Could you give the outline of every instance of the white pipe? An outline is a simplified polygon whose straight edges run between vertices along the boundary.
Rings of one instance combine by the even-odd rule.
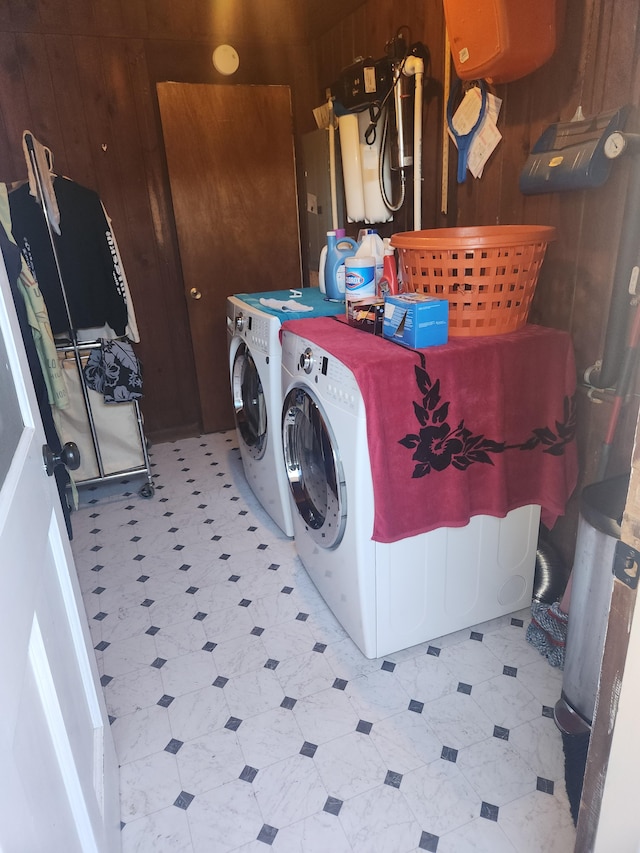
[[[339,227],[338,222],[337,197],[336,170],[335,147],[335,131],[334,120],[333,101],[329,98],[329,145],[330,167],[331,208],[332,216],[332,230],[336,230]]]
[[[450,93],[451,81],[451,52],[448,32],[445,26],[444,65],[444,80],[443,103],[442,126],[442,153],[441,176],[441,213],[446,216],[448,212],[448,180],[449,146],[450,144],[448,131],[447,108]]]
[[[408,76],[415,75],[414,112],[414,148],[413,165],[414,173],[413,177],[414,189],[414,230],[421,230],[422,192],[422,110],[424,63],[421,58],[409,55],[402,71]]]

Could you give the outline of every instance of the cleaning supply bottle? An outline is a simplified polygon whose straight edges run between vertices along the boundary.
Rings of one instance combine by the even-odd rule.
[[[353,255],[358,248],[356,242],[351,238],[344,236],[344,230],[340,229],[341,235],[336,231],[327,231],[327,245],[326,260],[324,266],[324,276],[325,298],[329,301],[345,301],[345,258]]]
[[[389,294],[397,294],[399,290],[395,252],[394,248],[390,244],[390,238],[384,238],[384,246],[383,269],[382,276],[377,286],[377,292],[380,297]]]
[[[326,269],[327,245],[324,245],[321,250],[319,261],[319,270],[318,279],[319,289],[321,293],[326,294],[325,269]],[[344,228],[336,229],[334,230],[339,245],[341,238],[345,238],[346,232]]]
[[[382,276],[383,272],[384,245],[382,239],[374,229],[362,229],[359,233],[360,238],[358,248],[356,252],[356,257],[374,257],[376,262],[375,269],[375,281],[377,286]]]

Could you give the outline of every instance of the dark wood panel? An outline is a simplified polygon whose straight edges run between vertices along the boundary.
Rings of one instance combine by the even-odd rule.
[[[94,173],[90,187],[99,193],[113,220],[120,222],[124,219],[121,204],[122,183],[113,144],[114,140],[110,114],[114,111],[113,94],[107,86],[104,70],[102,55],[104,40],[94,37],[83,37],[74,38],[75,50],[83,107],[88,130],[88,141]]]
[[[415,26],[413,41],[421,41],[430,53],[425,65],[423,84],[422,130],[423,136],[422,179],[422,228],[436,227],[440,219],[441,192],[442,142],[442,85],[439,79],[435,85],[435,68],[443,68],[444,38],[443,19],[439,5],[433,10],[434,14],[430,16],[431,25],[427,40],[425,25],[426,12],[419,5],[414,12],[416,22],[422,13],[422,21],[420,26]]]
[[[32,124],[28,127],[42,143],[47,145],[55,152],[62,144],[62,135],[56,107],[54,88],[47,60],[44,36],[30,33],[16,34],[16,48],[18,58],[26,84],[26,92]]]
[[[124,34],[122,8],[122,0],[89,0],[93,9],[93,19],[94,27],[93,34],[100,36],[119,36]]]
[[[110,118],[113,131],[111,153],[118,170],[120,219],[113,223],[119,242],[127,247],[123,254],[123,260],[136,305],[141,338],[141,355],[145,365],[145,396],[143,411],[149,412],[150,428],[154,429],[155,413],[168,405],[174,418],[181,414],[175,407],[186,402],[178,389],[183,378],[175,368],[186,360],[184,354],[173,350],[176,360],[169,364],[167,354],[169,341],[180,350],[189,349],[189,337],[178,321],[180,314],[184,315],[183,296],[179,288],[168,283],[168,290],[163,299],[156,300],[154,288],[149,285],[158,281],[158,260],[149,197],[144,154],[138,129],[138,108],[132,76],[138,84],[140,77],[140,65],[145,62],[142,43],[119,40],[110,40],[103,45],[102,58],[106,86],[112,94]],[[170,402],[166,398],[167,381],[178,390]],[[182,334],[176,339],[177,329]]]
[[[143,408],[150,435],[165,437],[184,432],[192,434],[200,429],[200,411],[193,354],[168,181],[165,165],[159,115],[155,90],[150,81],[146,56],[141,54],[137,42],[129,46],[132,89],[135,100],[137,121],[149,209],[148,248],[156,254],[144,280],[133,279],[130,284],[139,312],[144,332],[141,349],[146,375],[150,375],[151,387]]]
[[[32,129],[32,116],[29,110],[26,86],[21,67],[14,34],[0,33],[0,95],[2,99],[2,120],[7,146],[0,161],[1,179],[6,183],[26,178],[26,167],[22,150],[22,134],[25,128]]]
[[[142,38],[147,36],[148,32],[148,24],[146,4],[143,0],[136,0],[136,2],[123,2],[121,9],[123,28],[127,36],[134,38]]]
[[[619,105],[616,99],[617,94],[621,92],[628,92],[638,100],[638,91],[629,88],[630,81],[629,72],[638,62],[638,26],[640,22],[640,7],[636,0],[619,0],[612,11],[611,32],[607,54],[606,63],[604,67],[605,79],[603,101],[601,109],[614,108]]]
[[[146,0],[146,18],[148,26],[148,34],[151,38],[164,39],[196,40],[214,37],[218,43],[229,41],[249,41],[265,44],[305,43],[306,9],[296,0],[263,0],[259,4],[249,0],[217,0],[213,3],[207,3],[200,0],[181,0],[180,4],[172,0]]]
[[[38,5],[41,29],[45,33],[68,32],[70,28],[70,11],[67,3],[60,3],[59,0],[38,0]]]
[[[307,35],[309,39],[316,39],[320,37],[357,8],[366,5],[365,0],[306,0],[308,25]]]
[[[90,35],[95,33],[95,29],[93,5],[89,0],[66,0],[71,32],[82,35]],[[54,0],[56,6],[63,0]]]
[[[167,38],[173,40],[196,40],[211,37],[217,38],[217,43],[242,39],[271,44],[307,44],[307,6],[296,0],[263,0],[259,5],[252,0],[217,0],[210,2],[203,0],[182,0],[178,3],[173,0],[4,0],[0,6],[0,28],[6,31],[114,37]]]
[[[55,81],[56,109],[60,125],[62,142],[54,151],[54,168],[57,173],[69,176],[84,186],[90,186],[93,182],[93,165],[90,149],[89,137],[81,90],[73,38],[68,36],[51,35],[45,37],[46,55],[51,77]]]
[[[12,29],[18,32],[38,32],[40,29],[40,19],[38,7],[38,0],[7,0],[10,9]]]
[[[193,4],[188,0],[182,3],[178,4],[170,0],[147,0],[146,7],[146,14],[149,30],[149,36],[154,39],[167,39],[192,35],[191,15],[193,11]]]
[[[8,2],[0,2],[0,31],[7,32],[11,31],[11,10],[10,6]]]

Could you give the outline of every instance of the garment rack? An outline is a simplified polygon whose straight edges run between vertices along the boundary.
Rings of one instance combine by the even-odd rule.
[[[37,199],[43,214],[65,310],[69,335],[68,340],[56,340],[56,348],[58,352],[72,351],[78,374],[84,409],[86,413],[93,451],[98,471],[98,476],[76,481],[76,485],[87,486],[103,482],[118,480],[128,476],[146,475],[146,482],[139,490],[140,497],[151,498],[155,493],[142,414],[138,400],[131,400],[128,405],[133,405],[143,462],[139,465],[112,472],[106,472],[93,410],[84,374],[82,362],[82,354],[101,347],[100,340],[79,341],[73,322],[55,242],[44,199],[43,183],[36,157],[32,134],[26,133],[24,138],[37,188]],[[114,402],[114,406],[126,404]]]

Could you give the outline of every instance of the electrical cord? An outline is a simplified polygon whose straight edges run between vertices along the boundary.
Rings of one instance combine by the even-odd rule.
[[[369,106],[370,118],[370,123],[364,135],[365,142],[369,145],[375,144],[377,133],[377,125],[382,115],[382,112],[388,101],[394,93],[399,81],[407,59],[406,54],[401,63],[397,74],[394,75],[394,79],[392,85],[380,103],[375,102]]]
[[[394,203],[387,195],[384,178],[384,170],[385,150],[388,131],[388,123],[389,119],[388,110],[386,111],[383,126],[383,134],[381,142],[381,153],[378,159],[378,175],[379,185],[383,201],[387,208],[392,212],[396,212],[402,208],[406,197],[406,185],[405,168],[399,169],[400,179],[400,197],[398,202]]]

